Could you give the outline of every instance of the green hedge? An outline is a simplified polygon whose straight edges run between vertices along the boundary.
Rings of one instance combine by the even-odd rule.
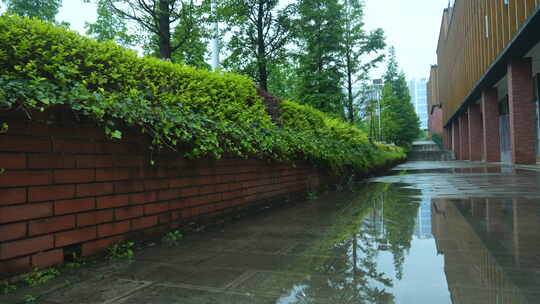
[[[246,77],[229,73],[217,73],[163,61],[153,58],[141,58],[134,53],[112,43],[99,43],[69,30],[36,20],[3,15],[0,19],[0,103],[1,109],[25,108],[29,110],[42,110],[57,105],[63,105],[92,118],[102,125],[111,137],[121,138],[121,124],[139,128],[152,137],[154,145],[178,148],[188,157],[221,157],[225,155],[273,159],[281,161],[307,159],[323,166],[329,166],[338,171],[351,168],[364,171],[404,156],[401,152],[370,144],[363,133],[354,127],[329,118],[320,112],[289,102],[282,103],[282,127],[274,124],[257,95],[253,82]]]

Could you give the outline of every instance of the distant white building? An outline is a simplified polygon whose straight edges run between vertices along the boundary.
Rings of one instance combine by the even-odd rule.
[[[415,108],[415,111],[420,119],[421,125],[422,130],[428,130],[428,123],[427,100],[427,78],[420,78],[418,79],[412,79],[408,84],[411,97],[411,101]]]

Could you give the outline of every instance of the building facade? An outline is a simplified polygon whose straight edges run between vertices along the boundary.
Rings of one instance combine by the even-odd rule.
[[[415,111],[419,118],[421,123],[420,128],[424,130],[428,129],[428,122],[427,99],[427,90],[426,86],[427,80],[426,78],[421,78],[417,79],[413,79],[409,81],[408,86],[412,104],[414,105]]]
[[[428,120],[428,128],[430,135],[436,134],[442,136],[444,131],[443,130],[443,119],[442,106],[438,99],[438,85],[437,72],[438,66],[433,64],[430,71],[430,78],[427,84],[427,96],[428,102],[427,106]]]
[[[443,137],[446,147],[454,151],[458,159],[497,162],[501,161],[519,164],[534,164],[540,159],[539,118],[538,98],[540,65],[540,0],[456,0],[453,4],[444,10],[437,49],[438,64],[431,76],[430,83],[437,82],[430,104],[439,103],[442,110]]]

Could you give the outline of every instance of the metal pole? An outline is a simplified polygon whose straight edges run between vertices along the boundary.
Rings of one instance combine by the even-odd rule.
[[[220,62],[219,54],[220,50],[219,43],[219,26],[217,18],[217,15],[216,0],[213,0],[211,5],[213,14],[216,19],[213,24],[214,37],[213,38],[211,42],[212,54],[212,68],[213,70],[217,70],[219,68]]]
[[[379,141],[382,142],[382,137],[381,120],[381,109],[380,102],[380,98],[381,97],[377,98],[378,105],[379,123]]]

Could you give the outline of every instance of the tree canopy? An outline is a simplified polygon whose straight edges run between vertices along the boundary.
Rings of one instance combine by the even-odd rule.
[[[345,95],[341,85],[344,79],[342,58],[344,34],[343,5],[337,0],[300,0],[299,5],[298,38],[299,60],[299,68],[298,73],[300,80],[299,95],[300,101],[328,113],[344,116],[343,103]]]
[[[382,119],[383,129],[382,127],[383,139],[387,142],[395,143],[400,146],[410,146],[415,139],[420,135],[420,122],[418,117],[411,102],[411,98],[409,94],[406,82],[405,74],[402,71],[394,82],[386,82],[384,88],[382,96]]]
[[[19,16],[35,18],[45,21],[50,22],[54,22],[60,8],[62,4],[62,0],[34,0],[30,1],[26,0],[3,0],[1,1],[7,5],[7,12],[11,14],[19,15]]]
[[[237,0],[230,3],[235,7],[229,11],[233,12],[230,19],[233,33],[228,45],[231,54],[228,58],[225,65],[231,67],[235,70],[253,77],[262,89],[268,90],[269,75],[273,69],[270,67],[274,62],[283,60],[284,56],[286,56],[285,47],[293,38],[291,34],[293,17],[296,11],[296,6],[292,3],[281,9],[277,9],[279,2],[278,0]]]

